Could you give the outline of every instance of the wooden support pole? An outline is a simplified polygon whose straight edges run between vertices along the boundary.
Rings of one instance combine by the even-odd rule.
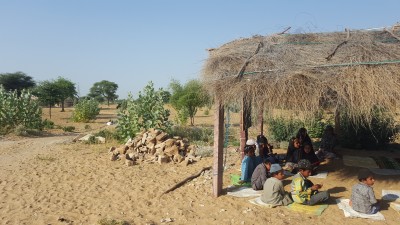
[[[264,111],[263,108],[263,102],[260,106],[258,113],[258,124],[260,132],[260,135],[263,135],[263,121],[264,123],[263,116]]]
[[[340,133],[340,112],[338,107],[335,111],[335,117],[334,115],[335,123],[334,131],[337,137],[339,137]]]
[[[224,117],[224,106],[220,100],[216,99],[215,103],[214,122],[214,145],[213,160],[214,158],[213,165],[213,193],[215,197],[220,196],[222,192],[223,176],[223,149]]]
[[[247,117],[249,112],[248,105],[245,99],[243,96],[241,113],[240,122],[240,145],[241,159],[245,158],[244,157],[244,149],[246,142],[248,138],[248,130]]]

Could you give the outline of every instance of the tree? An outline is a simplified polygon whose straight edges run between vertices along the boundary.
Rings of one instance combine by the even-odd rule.
[[[206,106],[208,102],[209,104],[210,99],[209,95],[204,90],[200,81],[196,80],[192,80],[187,83],[183,86],[176,80],[172,80],[170,84],[170,88],[172,89],[172,94],[170,100],[171,105],[181,114],[187,113],[190,118],[190,122],[193,127],[194,123],[194,117],[200,107]]]
[[[104,98],[107,100],[107,104],[109,105],[110,101],[113,101],[117,99],[118,97],[118,95],[116,95],[116,92],[118,88],[118,86],[116,83],[105,80],[99,82],[97,82],[91,87],[89,92],[89,96],[99,100],[99,97]]]
[[[169,129],[171,125],[168,119],[170,113],[168,109],[164,109],[163,98],[163,89],[155,90],[152,82],[148,82],[150,83],[143,89],[143,92],[139,92],[139,96],[135,101],[130,93],[126,102],[126,107],[119,113],[118,118],[117,129],[120,136],[125,140],[135,137],[136,133],[142,130],[142,129],[146,130],[152,128],[158,129],[165,130]]]
[[[29,76],[22,72],[17,72],[13,73],[6,73],[0,74],[0,85],[4,85],[3,86],[6,91],[10,91],[17,90],[18,94],[20,94],[22,89],[28,89],[34,87],[36,84],[32,77]]]
[[[49,106],[49,114],[51,120],[51,107],[55,104],[59,102],[59,97],[61,94],[61,92],[57,84],[53,81],[43,81],[35,88],[33,92],[38,98],[40,102]]]
[[[54,80],[54,84],[59,90],[59,96],[57,96],[59,101],[61,104],[62,108],[61,112],[64,112],[64,102],[68,97],[73,98],[77,93],[76,88],[74,83],[62,77],[58,77],[58,78],[55,82]]]

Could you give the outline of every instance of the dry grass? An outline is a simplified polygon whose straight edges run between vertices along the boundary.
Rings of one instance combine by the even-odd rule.
[[[369,122],[371,118],[371,112],[374,107],[380,107],[394,113],[396,108],[400,103],[400,41],[386,31],[351,31],[340,33],[296,34],[284,35],[258,36],[233,41],[211,51],[209,57],[204,66],[202,77],[205,85],[212,95],[217,97],[228,103],[231,102],[240,103],[243,98],[252,103],[253,109],[262,108],[268,111],[275,109],[292,109],[294,114],[301,112],[307,117],[322,108],[343,110],[347,109],[351,117],[357,122]],[[256,48],[262,46],[255,55]],[[396,31],[395,35],[399,36],[400,32]]]

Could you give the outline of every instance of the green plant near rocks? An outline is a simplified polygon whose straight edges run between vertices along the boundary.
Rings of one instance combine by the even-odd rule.
[[[1,85],[0,87],[0,133],[7,133],[11,131],[18,126],[21,125],[27,129],[36,129],[40,130],[43,128],[42,119],[42,110],[37,101],[33,99],[33,97],[28,90],[22,90],[20,94],[16,91],[10,92],[6,91]]]
[[[75,122],[89,122],[90,120],[94,120],[96,117],[100,112],[99,104],[96,100],[92,99],[85,99],[80,101],[75,105],[75,109],[72,115],[72,120]]]
[[[172,136],[178,136],[182,137],[187,138],[192,142],[202,142],[203,144],[207,144],[209,145],[213,143],[214,138],[212,129],[199,127],[185,126],[172,126],[168,133]]]
[[[135,136],[139,131],[143,130],[147,130],[153,128],[163,130],[167,130],[172,126],[168,118],[170,114],[169,110],[164,108],[163,97],[163,89],[155,90],[152,82],[149,83],[139,94],[138,98],[135,101],[130,93],[126,102],[126,109],[121,110],[118,114],[117,129],[118,135],[122,140],[126,140]]]

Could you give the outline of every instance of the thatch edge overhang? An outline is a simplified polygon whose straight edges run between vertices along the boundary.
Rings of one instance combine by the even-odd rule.
[[[334,108],[341,107],[348,109],[354,118],[369,118],[369,113],[373,107],[382,107],[392,111],[400,104],[400,41],[396,37],[400,36],[399,29],[390,32],[386,30],[358,31],[353,31],[326,33],[297,34],[290,34],[266,36],[257,36],[235,40],[211,51],[202,71],[202,79],[209,92],[214,96],[226,102],[240,102],[244,95],[254,103],[262,102],[266,110],[273,109],[292,109],[305,112],[313,113],[324,107]],[[250,57],[249,62],[243,72],[243,77],[238,77],[239,72]],[[261,42],[263,47],[253,56],[252,56]]]

